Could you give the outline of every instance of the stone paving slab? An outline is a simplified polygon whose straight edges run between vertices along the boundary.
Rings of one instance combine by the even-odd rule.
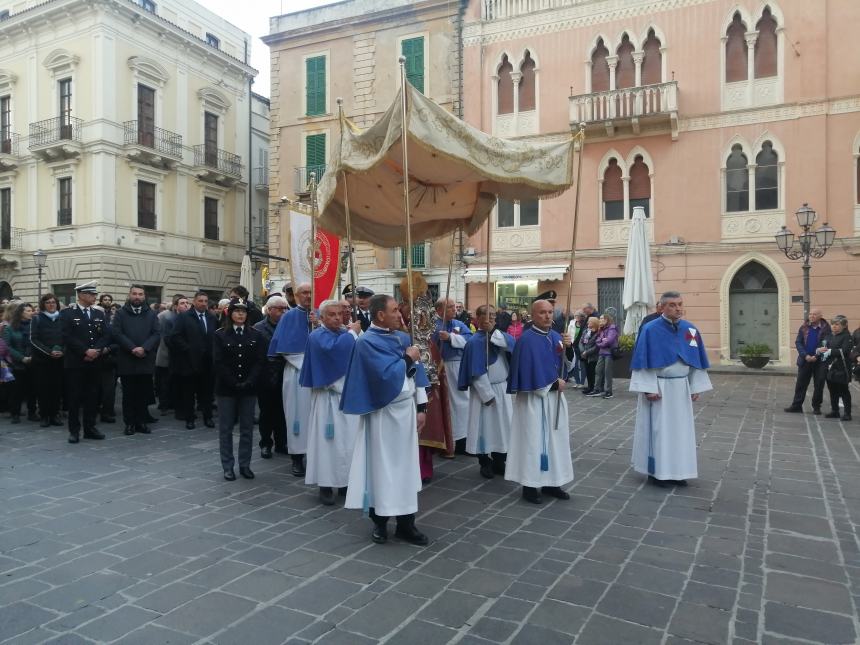
[[[154,426],[153,435],[124,437],[117,426],[102,426],[109,439],[68,446],[63,430],[0,423],[0,643],[247,644],[460,644],[743,643],[858,642],[860,590],[860,424],[781,412],[794,388],[792,379],[772,375],[714,374],[716,389],[696,405],[700,477],[686,488],[654,489],[629,468],[634,398],[619,384],[614,400],[588,399],[568,391],[576,477],[569,502],[552,501],[537,507],[524,503],[511,482],[481,479],[474,459],[438,460],[435,480],[421,492],[418,523],[434,540],[424,550],[395,541],[381,546],[369,542],[370,523],[359,512],[318,505],[316,492],[291,475],[288,458],[253,461],[256,480],[222,481],[213,430],[188,430],[168,417]]]

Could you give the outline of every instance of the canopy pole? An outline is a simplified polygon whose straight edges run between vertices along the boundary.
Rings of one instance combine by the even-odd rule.
[[[487,218],[486,251],[486,314],[489,319],[489,308],[491,305],[491,285],[490,281],[491,273],[491,244],[492,222],[492,213],[490,213]],[[487,373],[489,372],[490,350],[490,337],[494,330],[490,330],[485,333],[485,352]]]
[[[400,67],[401,93],[401,130],[403,178],[404,212],[405,218],[407,282],[409,294],[410,314],[409,330],[411,342],[415,340],[415,326],[414,303],[415,299],[412,269],[411,212],[409,198],[408,144],[407,137],[407,101],[406,97],[407,87],[405,68],[406,57],[400,56],[398,60]]]
[[[456,234],[459,229],[455,229],[452,233],[451,242],[451,248],[449,258],[449,263],[446,287],[441,330],[446,332],[446,326],[448,321],[447,316],[447,304],[450,297],[450,289],[453,270],[453,265],[454,259]],[[439,346],[440,357],[441,356],[443,343],[440,339]]]
[[[355,322],[358,318],[357,291],[357,279],[353,251],[351,231],[351,218],[348,195],[348,177],[346,171],[342,171],[344,192],[345,221],[347,234],[348,256],[350,275],[350,281],[352,285],[352,304],[351,308],[352,312],[352,321]],[[344,126],[343,99],[339,96],[336,100],[339,114],[341,159],[342,159],[344,136]]]
[[[572,233],[570,263],[565,313],[565,322],[562,333],[566,333],[570,323],[571,316],[570,312],[572,297],[574,266],[579,212],[582,163],[583,152],[585,140],[585,123],[580,123],[579,131],[575,137],[578,141],[576,186]],[[555,428],[559,429],[560,425],[559,419],[561,404],[562,391],[560,387],[557,392],[556,421]],[[563,378],[566,358],[564,350],[559,370],[559,379]]]
[[[311,203],[312,231],[310,250],[310,272],[311,300],[307,315],[308,319],[308,326],[309,330],[313,331],[313,317],[316,289],[315,283],[316,271],[317,235],[317,220],[318,214],[317,191],[317,183],[316,172],[310,173],[310,181],[309,186],[311,194]]]

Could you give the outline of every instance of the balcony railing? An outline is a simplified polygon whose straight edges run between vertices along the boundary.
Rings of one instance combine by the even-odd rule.
[[[195,166],[206,167],[231,176],[237,177],[241,177],[242,169],[241,156],[203,144],[194,146],[194,156]]]
[[[56,117],[29,124],[29,148],[34,148],[67,141],[80,141],[83,119],[72,117]]]
[[[0,230],[0,250],[21,250],[22,244],[23,229],[9,226],[3,226]],[[3,223],[8,225],[8,221]]]
[[[269,181],[269,171],[268,167],[258,167],[253,169],[253,177],[254,185],[258,187],[268,187]]]
[[[295,194],[306,193],[307,194],[312,172],[315,176],[316,181],[318,184],[326,170],[326,165],[311,165],[313,166],[295,167],[295,179],[294,190]]]
[[[481,20],[486,21],[499,20],[524,15],[528,15],[536,12],[584,4],[594,0],[481,0]]]
[[[0,154],[12,155],[13,156],[18,156],[19,142],[19,134],[12,132],[6,131],[4,132],[0,132]]]
[[[677,111],[677,81],[665,83],[598,92],[570,97],[570,120],[572,124],[610,121],[616,119],[628,119],[645,116],[671,113]]]
[[[58,209],[57,214],[57,226],[70,226],[72,223],[72,209],[68,208],[63,209]]]
[[[148,128],[140,128],[138,120],[124,121],[124,144],[129,145],[137,145],[149,148],[159,153],[179,158],[182,156],[182,136],[158,127]]]

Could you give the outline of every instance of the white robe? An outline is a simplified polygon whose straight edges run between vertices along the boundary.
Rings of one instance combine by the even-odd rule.
[[[358,430],[350,468],[345,508],[363,509],[366,493],[369,507],[373,507],[377,516],[388,517],[416,513],[418,506],[418,494],[422,486],[419,467],[416,402],[421,402],[421,390],[416,394],[414,379],[406,377],[399,395],[385,407],[359,417]]]
[[[469,421],[469,391],[460,391],[457,387],[461,362],[460,358],[443,361],[445,368],[448,386],[448,395],[450,408],[452,436],[455,441],[467,437]],[[453,348],[462,350],[465,346],[467,341],[462,334],[451,333],[448,341]]]
[[[517,392],[514,396],[511,429],[505,473],[505,480],[517,482],[524,486],[537,488],[562,486],[572,481],[574,476],[570,444],[567,401],[562,393],[561,399],[559,428],[555,427],[556,411],[558,404],[558,393],[550,391],[551,384],[539,390]],[[541,471],[541,455],[545,444],[548,457],[548,471]]]
[[[338,488],[348,486],[349,472],[360,418],[356,415],[346,415],[339,408],[345,378],[342,377],[325,388],[312,388],[311,395],[306,463],[306,484]],[[334,426],[333,438],[326,438],[326,428],[330,423]]]
[[[286,425],[287,446],[289,454],[306,454],[308,445],[308,430],[310,414],[311,389],[300,386],[299,378],[304,358],[304,353],[284,354],[286,360],[282,383],[282,392]]]
[[[639,392],[631,463],[635,471],[648,476],[648,454],[654,455],[655,467],[654,478],[661,480],[683,480],[697,478],[697,462],[694,417],[691,395],[713,389],[707,371],[689,367],[680,360],[666,368],[633,370],[629,388],[633,392]],[[660,394],[662,398],[653,402],[646,399],[646,394]]]
[[[488,372],[471,380],[469,392],[469,418],[466,451],[473,454],[507,453],[510,436],[513,407],[511,395],[506,392],[509,368],[507,351],[499,351],[497,360],[489,366]],[[506,338],[497,329],[491,337],[491,343],[500,347],[507,348]],[[496,400],[491,406],[483,405],[492,398]]]

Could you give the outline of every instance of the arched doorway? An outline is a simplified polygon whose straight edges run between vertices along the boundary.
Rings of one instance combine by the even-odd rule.
[[[9,283],[4,281],[0,281],[0,301],[13,299],[13,291]]]
[[[730,349],[732,358],[736,358],[744,345],[764,343],[771,348],[773,360],[778,359],[779,349],[779,311],[777,283],[773,275],[765,266],[755,261],[750,261],[741,268],[732,279],[730,286]]]

